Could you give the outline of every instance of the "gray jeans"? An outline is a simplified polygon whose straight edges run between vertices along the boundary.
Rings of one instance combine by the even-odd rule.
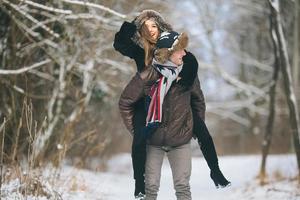
[[[155,146],[147,145],[147,156],[145,172],[145,178],[146,200],[156,200],[160,185],[161,171],[164,155],[167,154],[170,165],[172,172],[174,186],[176,193],[177,200],[191,200],[191,196],[190,187],[189,183],[191,174],[191,150],[190,143],[174,148],[164,147],[159,147]]]

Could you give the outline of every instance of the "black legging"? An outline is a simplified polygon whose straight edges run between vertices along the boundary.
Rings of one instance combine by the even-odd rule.
[[[146,160],[146,141],[140,131],[145,125],[146,115],[147,115],[145,110],[144,99],[141,99],[136,103],[135,108],[133,121],[134,129],[134,133],[132,147],[132,162],[134,175],[134,179],[142,183],[143,185],[144,181],[145,166]]]

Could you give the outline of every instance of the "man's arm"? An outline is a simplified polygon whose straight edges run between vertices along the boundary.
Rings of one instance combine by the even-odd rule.
[[[126,127],[129,131],[132,135],[134,130],[133,124],[134,108],[135,103],[143,96],[144,92],[143,86],[143,82],[138,72],[136,74],[128,84],[123,91],[119,100],[119,108],[122,119]]]

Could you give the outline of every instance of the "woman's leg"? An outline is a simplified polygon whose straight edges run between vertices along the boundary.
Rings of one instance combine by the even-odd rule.
[[[168,159],[171,167],[173,178],[174,186],[176,193],[177,200],[191,200],[191,194],[189,180],[190,182],[191,170],[191,152],[190,143],[187,144],[183,145],[182,145],[171,150],[167,153]]]
[[[217,154],[216,152],[214,143],[207,127],[204,121],[196,115],[193,115],[194,127],[194,133],[196,136],[198,140],[199,145],[205,159],[211,171],[210,176],[214,182],[215,186],[218,187],[225,187],[230,185],[231,184],[224,176],[221,171],[219,167]]]
[[[146,154],[146,142],[145,140],[141,140],[140,135],[139,133],[135,133],[134,135],[132,147],[132,155],[131,153],[132,159],[133,171],[135,182],[135,188],[134,195],[136,196],[141,193],[144,194],[145,194],[145,181],[144,176],[145,172]]]
[[[141,129],[145,126],[146,116],[146,112],[144,106],[144,99],[140,99],[136,104],[134,112],[133,122],[134,128],[134,133],[132,147],[132,163],[135,182],[135,188],[134,195],[136,196],[140,194],[140,193],[145,194],[145,181],[144,176],[145,172],[146,154],[146,141],[144,137],[141,132]]]
[[[204,121],[200,118],[195,115],[193,116],[194,124],[194,133],[198,140],[199,145],[202,152],[210,169],[212,169],[216,167],[218,167],[218,160],[217,155],[213,141],[208,129]]]
[[[159,190],[160,185],[161,169],[165,152],[165,151],[160,148],[155,146],[147,145],[147,157],[146,162],[145,177],[145,181],[146,189],[145,187],[146,195],[146,200],[156,200],[157,198],[157,194]]]

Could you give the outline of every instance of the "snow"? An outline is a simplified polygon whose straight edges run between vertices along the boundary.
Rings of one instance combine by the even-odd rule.
[[[209,176],[209,170],[205,161],[202,157],[193,157],[192,164],[191,189],[193,199],[227,200],[234,200],[239,199],[248,200],[252,199],[265,200],[300,200],[300,189],[295,178],[297,174],[297,164],[295,155],[269,155],[267,162],[267,171],[269,176],[268,185],[260,186],[256,178],[260,166],[261,156],[257,155],[252,155],[248,156],[225,156],[219,157],[220,166],[224,174],[233,184],[229,187],[220,189],[216,189],[212,181]],[[130,154],[119,154],[107,162],[107,171],[103,172],[80,169],[70,166],[65,165],[60,172],[60,178],[52,190],[57,191],[63,200],[128,200],[133,199],[134,182],[132,177],[131,160]],[[162,169],[161,187],[158,196],[158,200],[176,200],[175,193],[173,188],[172,177],[170,167],[167,160],[165,159]],[[18,180],[13,180],[2,187],[2,193],[10,193],[10,197],[5,199],[21,199],[19,194],[12,190],[19,184]],[[43,197],[33,198],[40,200],[47,198]]]

